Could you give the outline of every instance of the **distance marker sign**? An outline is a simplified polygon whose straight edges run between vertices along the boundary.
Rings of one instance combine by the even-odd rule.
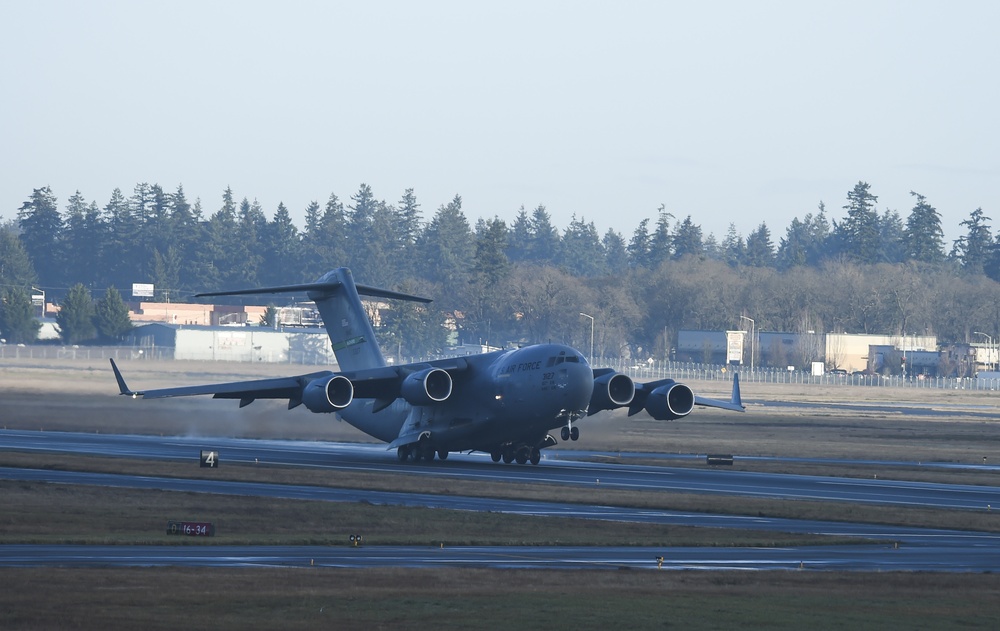
[[[200,468],[217,468],[219,465],[219,452],[214,450],[201,450],[200,455]]]

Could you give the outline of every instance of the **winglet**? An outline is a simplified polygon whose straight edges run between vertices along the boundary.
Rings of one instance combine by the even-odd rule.
[[[732,397],[731,402],[741,408],[745,409],[745,407],[742,403],[741,398],[739,384],[739,377],[738,373],[734,373],[733,378],[733,386]]]
[[[120,391],[120,395],[127,395],[135,398],[142,394],[141,392],[130,390],[127,385],[122,375],[113,358],[110,358],[110,362],[116,378]]]

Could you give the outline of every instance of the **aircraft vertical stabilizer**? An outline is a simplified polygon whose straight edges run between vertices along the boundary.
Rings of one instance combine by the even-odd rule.
[[[428,299],[392,291],[354,284],[353,276],[348,268],[339,268],[327,273],[314,283],[196,294],[197,297],[305,292],[311,300],[315,302],[321,315],[341,371],[352,371],[385,366],[386,362],[377,343],[372,325],[361,301],[359,295],[424,302],[432,302]]]
[[[324,275],[316,283],[328,283],[332,289],[328,290],[312,290],[308,292],[309,298],[314,301],[321,315],[339,365],[341,370],[348,371],[385,366],[386,362],[376,341],[374,330],[361,302],[358,289],[348,268],[339,268]]]

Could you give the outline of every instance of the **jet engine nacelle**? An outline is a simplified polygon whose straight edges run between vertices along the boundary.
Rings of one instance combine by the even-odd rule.
[[[693,410],[695,397],[693,391],[688,386],[671,381],[656,388],[648,394],[645,404],[645,409],[650,416],[656,420],[674,420],[688,415]]]
[[[610,373],[594,379],[594,389],[587,411],[592,414],[602,410],[609,410],[628,405],[633,399],[635,392],[635,387],[632,379],[622,373]]]
[[[324,413],[335,412],[345,408],[352,402],[354,395],[353,385],[349,379],[341,375],[333,375],[312,380],[303,390],[302,403],[311,411],[317,413]]]
[[[401,386],[401,397],[412,405],[419,406],[429,405],[445,401],[451,395],[453,383],[450,374],[441,368],[430,368],[407,375]]]

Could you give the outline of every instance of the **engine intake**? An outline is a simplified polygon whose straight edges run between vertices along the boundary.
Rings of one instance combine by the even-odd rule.
[[[645,409],[650,416],[656,420],[673,420],[681,418],[690,414],[694,406],[694,394],[690,387],[674,382],[670,382],[653,389],[646,398]]]
[[[335,412],[345,408],[353,401],[354,389],[352,382],[347,378],[341,375],[332,375],[332,376],[316,379],[307,384],[303,391],[302,402],[310,411],[317,413],[324,413]]]
[[[449,373],[439,368],[428,368],[409,375],[405,378],[401,386],[401,397],[413,406],[424,406],[442,402],[449,398],[452,392],[453,382]]]
[[[593,392],[588,409],[589,415],[600,411],[613,409],[627,405],[631,402],[635,394],[635,385],[631,378],[621,373],[609,373],[595,379]]]

